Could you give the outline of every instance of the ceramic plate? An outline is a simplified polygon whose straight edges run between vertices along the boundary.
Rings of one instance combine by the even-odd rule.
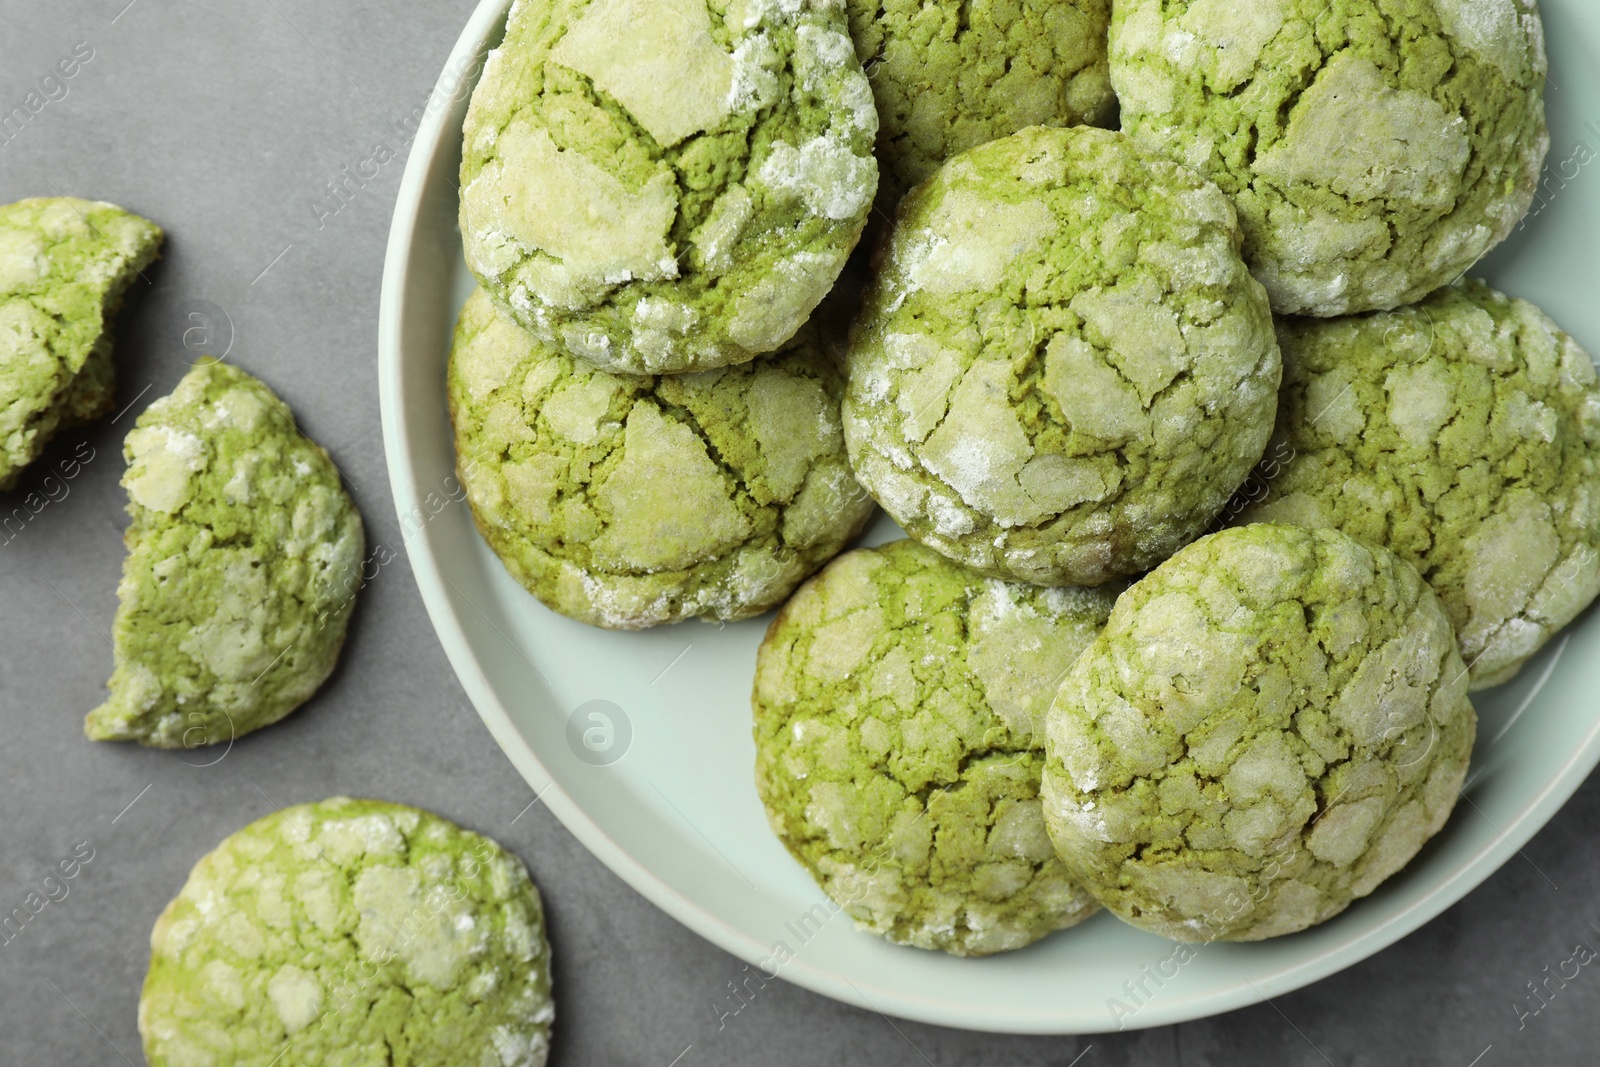
[[[1168,1024],[1238,1008],[1316,981],[1389,946],[1461,898],[1517,851],[1574,791],[1600,758],[1600,622],[1588,614],[1506,686],[1479,696],[1480,734],[1468,787],[1450,824],[1403,873],[1327,925],[1263,944],[1206,946],[1182,968],[1169,961],[1173,945],[1103,914],[1019,952],[975,961],[897,947],[852,928],[770,833],[753,785],[749,690],[765,619],[721,627],[693,622],[634,635],[596,630],[552,614],[512,580],[476,532],[452,475],[453,449],[445,396],[445,370],[453,319],[471,288],[456,224],[461,127],[479,59],[500,37],[509,0],[485,0],[458,41],[413,148],[395,213],[383,284],[380,334],[381,396],[389,470],[410,557],[427,609],[459,678],[493,735],[541,799],[591,851],[657,906],[727,951],[809,989],[871,1009],[932,1023],[993,1031],[1076,1033]],[[1587,172],[1600,150],[1600,124],[1580,105],[1600,100],[1600,8],[1585,0],[1544,0],[1553,79],[1548,94],[1554,145],[1540,203],[1525,227],[1477,270],[1497,286],[1540,303],[1592,352],[1600,351],[1596,248],[1600,233],[1600,176]],[[1108,1003],[1148,966],[1167,978],[1131,1016]],[[886,518],[870,534],[874,542],[900,536]]]

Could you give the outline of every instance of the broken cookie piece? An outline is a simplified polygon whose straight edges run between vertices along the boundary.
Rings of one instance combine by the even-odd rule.
[[[28,199],[0,207],[0,491],[11,487],[59,429],[103,416],[112,409],[115,377],[108,325],[131,281],[158,256],[164,235],[159,226],[110,204],[65,197]]]
[[[190,371],[172,394],[154,403],[141,415],[124,446],[131,527],[112,636],[116,659],[108,700],[88,715],[85,732],[93,740],[125,740],[162,748],[188,748],[230,740],[280,720],[308,699],[335,667],[360,579],[364,538],[361,519],[327,453],[300,433],[286,406],[261,382],[229,364],[207,360]]]

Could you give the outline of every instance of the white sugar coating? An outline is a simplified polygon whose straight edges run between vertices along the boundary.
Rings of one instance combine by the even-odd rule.
[[[191,498],[191,476],[207,468],[206,450],[197,436],[172,427],[156,425],[133,429],[126,440],[131,462],[125,483],[130,495],[139,505],[163,513],[175,513]]]
[[[702,0],[594,0],[553,49],[551,59],[589,76],[596,85],[620,101],[661,146],[668,147],[717,124],[729,111],[735,61],[712,39],[710,16]]]
[[[941,201],[922,234],[907,240],[899,264],[906,273],[911,287],[947,294],[990,289],[997,285],[1009,266],[1058,232],[1059,222],[1044,202],[1005,203],[957,189]]]
[[[849,218],[864,210],[876,191],[875,168],[872,162],[856,155],[848,143],[831,135],[811,139],[797,148],[785,142],[777,142],[757,173],[758,179],[776,192],[800,198],[812,212],[831,219],[840,220]]]
[[[1331,60],[1301,99],[1307,114],[1318,114],[1318,121],[1291,124],[1287,135],[1257,159],[1255,172],[1282,184],[1321,182],[1343,197],[1360,202],[1386,197],[1436,211],[1453,205],[1471,152],[1466,118],[1448,112],[1427,94],[1391,88],[1377,66],[1369,60],[1343,52]]]
[[[1459,39],[1464,46],[1510,73],[1526,61],[1524,11],[1531,12],[1534,5],[1516,0],[1435,0],[1435,5],[1447,33]],[[1529,15],[1529,22],[1537,24]]]

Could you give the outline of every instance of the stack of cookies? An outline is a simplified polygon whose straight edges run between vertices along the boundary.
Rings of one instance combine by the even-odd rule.
[[[754,694],[758,788],[777,836],[860,926],[896,942],[971,956],[1018,948],[1104,908],[1179,941],[1261,940],[1325,921],[1403,867],[1448,818],[1468,767],[1477,721],[1467,692],[1505,681],[1600,593],[1600,391],[1591,359],[1535,307],[1461,277],[1529,211],[1546,151],[1543,32],[1533,0],[1348,0],[1041,0],[1027,5],[881,0],[519,0],[475,94],[465,130],[461,219],[468,263],[482,286],[463,311],[448,379],[462,474],[480,529],[516,578],[555,611],[610,629],[752,617],[786,601],[759,653]],[[868,521],[875,500],[912,539],[837,556]]]

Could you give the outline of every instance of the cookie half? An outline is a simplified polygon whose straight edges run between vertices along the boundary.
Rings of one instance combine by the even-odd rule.
[[[159,226],[110,204],[63,197],[29,199],[0,207],[0,490],[9,488],[60,428],[93,420],[112,411],[115,376],[108,326],[130,283],[157,258],[164,236]]]
[[[280,720],[307,700],[335,668],[361,578],[364,533],[360,516],[326,453],[299,431],[288,409],[265,384],[230,364],[207,360],[190,371],[172,394],[153,403],[138,419],[124,446],[131,523],[112,639],[116,662],[108,700],[89,714],[85,728],[89,738],[177,749],[227,742]]]

